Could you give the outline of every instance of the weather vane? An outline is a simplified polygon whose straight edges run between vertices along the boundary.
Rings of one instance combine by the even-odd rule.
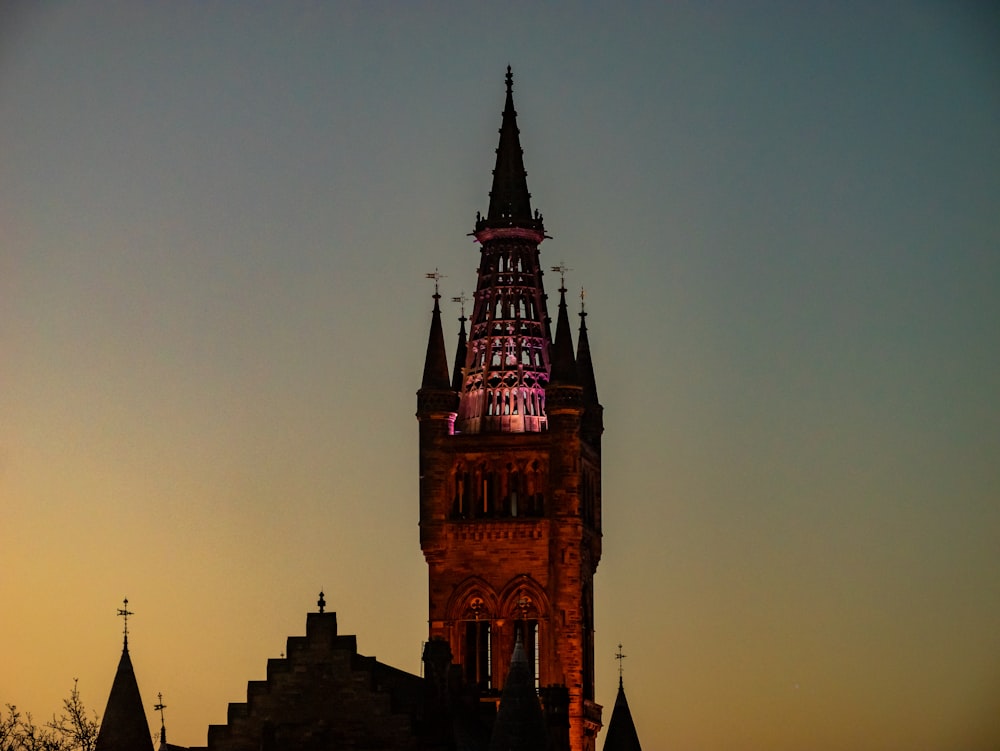
[[[623,660],[627,657],[622,651],[623,644],[619,643],[617,652],[615,656],[619,663],[619,673],[620,685],[622,681],[623,669]]]
[[[117,615],[123,618],[124,625],[123,628],[123,632],[126,643],[127,641],[128,632],[127,623],[128,617],[135,614],[127,609],[128,600],[127,597],[123,599],[123,607],[117,610]]]
[[[466,320],[464,310],[464,304],[469,300],[465,295],[463,290],[459,296],[452,297],[450,301],[460,304],[460,316],[460,320]]]
[[[167,707],[162,701],[162,691],[158,695],[158,703],[153,707],[154,711],[158,711],[161,716],[161,728],[165,726],[163,710]]]
[[[560,291],[565,293],[565,274],[570,271],[572,271],[572,269],[566,266],[565,261],[559,264],[561,265],[551,267],[551,271],[560,273]]]
[[[441,279],[445,277],[445,275],[441,274],[436,267],[434,272],[430,272],[425,274],[425,278],[433,279],[435,284],[435,294],[434,296],[436,300],[440,297],[439,292],[439,283]]]

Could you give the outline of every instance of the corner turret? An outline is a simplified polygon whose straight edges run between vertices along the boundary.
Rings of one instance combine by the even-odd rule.
[[[417,417],[422,422],[426,419],[447,420],[450,433],[458,403],[458,398],[450,383],[439,304],[440,296],[437,285],[441,275],[436,272],[427,276],[435,279],[434,302],[426,352],[421,386],[417,393]]]
[[[583,388],[584,413],[582,424],[583,438],[599,452],[604,427],[603,422],[603,408],[599,400],[586,323],[587,314],[583,302],[584,294],[581,289],[580,329],[578,337],[576,363],[581,384]]]

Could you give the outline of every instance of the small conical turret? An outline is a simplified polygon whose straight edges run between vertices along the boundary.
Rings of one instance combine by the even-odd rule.
[[[433,297],[434,303],[426,353],[421,389],[426,390],[446,390],[451,388],[449,380],[446,354],[439,303],[440,296],[436,290]]]
[[[457,392],[461,391],[463,384],[463,368],[466,360],[467,350],[466,318],[463,309],[461,317],[459,318],[460,328],[452,379],[452,389]]]
[[[581,306],[580,319],[580,326],[578,338],[576,361],[581,384],[584,389],[584,400],[587,405],[599,404],[596,381],[591,355],[588,333],[586,323],[587,312]]]
[[[443,276],[436,271],[426,275],[435,281],[434,303],[428,340],[421,386],[417,393],[417,418],[422,422],[429,418],[438,423],[447,418],[450,433],[458,403],[458,395],[452,389],[449,377],[439,302],[438,283]]]
[[[580,325],[578,339],[576,360],[578,373],[583,390],[584,412],[582,422],[582,430],[584,439],[595,449],[600,451],[601,437],[604,431],[603,418],[603,407],[600,403],[597,391],[596,379],[592,361],[586,319],[587,314],[581,302]],[[584,295],[581,291],[581,301]]]
[[[519,632],[505,681],[489,746],[489,751],[545,751],[547,744],[546,725],[540,702],[535,690],[533,679],[521,637]]]
[[[565,296],[566,288],[561,286],[558,314],[555,337],[552,347],[550,385],[580,385],[580,379],[574,354]]]
[[[125,633],[122,653],[103,716],[94,751],[154,751],[150,731],[132,663],[129,655],[127,637],[127,617],[133,614],[127,610],[128,600],[124,600],[125,607],[119,610],[119,614],[125,618]]]
[[[623,674],[622,663],[626,656],[622,651],[622,645],[619,643],[616,658],[619,662],[619,686],[615,704],[605,738],[604,751],[641,751],[638,736],[625,694],[623,684]]]
[[[626,698],[621,677],[615,704],[612,713],[604,743],[603,751],[642,751],[636,728]]]

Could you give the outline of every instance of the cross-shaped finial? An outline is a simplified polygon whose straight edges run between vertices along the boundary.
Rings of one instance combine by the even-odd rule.
[[[134,615],[135,614],[127,609],[128,601],[127,597],[123,599],[123,607],[117,610],[117,615],[124,618],[123,619],[124,624],[123,629],[124,638],[127,645],[128,628],[127,627],[127,620],[130,615]]]
[[[165,725],[164,721],[164,717],[163,710],[167,707],[162,701],[162,691],[158,695],[158,703],[154,707],[154,711],[158,711],[161,716],[161,728]]]
[[[551,267],[551,271],[560,273],[560,292],[565,292],[565,274],[569,271],[573,270],[566,266],[565,261],[559,264],[561,265]]]
[[[439,290],[439,282],[445,275],[441,274],[436,267],[434,272],[429,272],[425,274],[425,278],[433,279],[435,284],[435,290],[434,299],[440,299]]]
[[[585,301],[586,295],[585,288],[581,285],[580,291],[581,315],[586,315],[585,308]]]
[[[460,304],[460,316],[460,320],[462,321],[466,320],[464,312],[464,303],[469,300],[465,295],[463,290],[459,296],[452,297],[450,301]]]
[[[622,651],[623,644],[619,643],[617,652],[615,656],[619,663],[619,673],[620,685],[622,684],[623,666],[623,660],[627,657]]]
[[[319,598],[317,602],[318,607],[321,614],[325,612],[325,607],[326,603],[323,590],[319,594]]]

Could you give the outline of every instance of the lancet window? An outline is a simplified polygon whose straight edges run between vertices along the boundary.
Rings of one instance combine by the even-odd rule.
[[[464,647],[465,653],[465,677],[468,684],[477,686],[482,690],[490,690],[492,681],[491,666],[492,657],[491,624],[487,619],[480,621],[469,621],[465,623]]]
[[[538,518],[545,515],[545,472],[538,460],[530,463],[501,462],[481,463],[477,465],[461,463],[456,466],[452,475],[453,482],[451,519],[493,519]]]

